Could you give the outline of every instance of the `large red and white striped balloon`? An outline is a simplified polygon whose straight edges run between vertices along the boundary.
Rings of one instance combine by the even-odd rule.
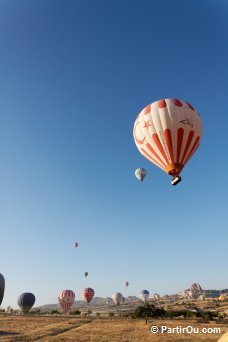
[[[70,308],[74,302],[75,298],[75,293],[71,290],[64,290],[59,293],[58,298],[59,303],[64,312],[68,312]]]
[[[85,288],[82,293],[82,296],[85,300],[87,304],[90,303],[90,302],[93,298],[95,293],[93,289],[91,288]]]
[[[152,103],[143,109],[139,114],[134,125],[133,134],[136,145],[142,155],[168,174],[174,177],[178,176],[186,164],[192,156],[200,144],[202,133],[202,125],[200,116],[196,110],[189,103],[176,99],[164,99]]]

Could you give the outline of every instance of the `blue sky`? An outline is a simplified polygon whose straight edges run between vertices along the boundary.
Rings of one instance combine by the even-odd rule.
[[[36,295],[36,306],[56,302],[58,293],[64,289],[72,289],[80,300],[83,286],[93,287],[97,296],[110,296],[118,290],[125,295],[137,295],[144,287],[152,293],[169,294],[182,290],[197,282],[204,288],[228,288],[227,261],[227,171],[228,161],[227,146],[228,26],[227,22],[228,6],[226,1],[180,1],[80,0],[76,1],[44,0],[0,0],[0,118],[0,153],[1,157],[0,176],[0,228],[1,232],[0,269],[6,280],[6,288],[2,306],[16,306],[17,295],[28,290]],[[203,123],[203,138],[199,149],[183,171],[183,181],[176,187],[170,186],[170,177],[146,160],[138,151],[133,140],[132,131],[136,116],[147,104],[163,98],[179,98],[190,102],[201,115]],[[144,183],[138,183],[133,174],[137,167],[147,168],[148,175]],[[130,283],[128,289],[123,288],[126,280]],[[73,245],[76,240],[80,244],[76,250]],[[83,277],[85,271],[89,272],[88,279]]]

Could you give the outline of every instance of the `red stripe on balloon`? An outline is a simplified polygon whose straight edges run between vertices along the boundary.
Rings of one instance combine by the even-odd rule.
[[[158,108],[165,108],[166,106],[166,101],[164,100],[159,100],[158,103]]]
[[[195,153],[196,149],[199,147],[199,143],[200,137],[198,136],[195,141],[192,148],[189,153],[184,164],[186,164],[194,153]]]
[[[179,163],[179,160],[182,146],[184,131],[184,129],[183,128],[179,128],[177,132],[177,158],[176,163]]]
[[[165,169],[166,165],[162,159],[160,157],[155,151],[149,143],[147,143],[146,146],[149,150],[160,162],[163,166]]]
[[[185,158],[191,143],[194,136],[194,131],[190,131],[189,134],[185,148],[184,153],[182,157],[181,163],[182,165]]]
[[[153,133],[155,134],[152,134],[152,138],[154,141],[160,152],[165,160],[168,165],[169,163],[169,162],[164,150],[162,146],[158,136],[157,133]]]
[[[146,115],[150,113],[151,109],[151,104],[150,104],[146,107],[145,107],[144,111],[144,115]]]
[[[151,161],[155,164],[163,169],[164,169],[164,166],[161,164],[155,159],[144,150],[146,149],[142,148],[141,149],[142,154],[146,157],[144,158],[146,158],[150,161]]]
[[[177,106],[180,107],[184,106],[183,105],[181,101],[177,99],[173,99],[173,103]]]
[[[170,129],[165,129],[164,131],[164,135],[168,148],[170,156],[172,163],[174,163],[173,147],[172,142],[172,138]]]
[[[86,288],[88,289],[84,289],[82,293],[83,298],[85,299],[87,303],[89,303],[93,297],[95,292],[94,291],[92,288]]]

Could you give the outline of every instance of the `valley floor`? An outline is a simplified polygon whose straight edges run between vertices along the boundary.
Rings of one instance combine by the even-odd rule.
[[[226,331],[228,331],[228,327],[224,325],[219,325],[214,323],[208,324],[199,323],[195,321],[179,320],[155,320],[151,321],[146,325],[144,320],[136,320],[121,318],[78,318],[66,316],[22,316],[0,315],[0,342],[7,342],[45,341],[48,342],[54,341],[59,342],[63,341],[86,342],[143,342],[154,341],[171,342],[192,341],[196,342],[201,341],[217,341],[220,336]],[[199,334],[177,333],[162,333],[152,334],[150,330],[152,326],[182,327],[191,326],[195,328],[220,328],[222,333]]]

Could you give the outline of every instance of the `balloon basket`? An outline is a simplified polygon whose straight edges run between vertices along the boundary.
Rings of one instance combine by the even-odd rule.
[[[181,179],[182,180],[180,176],[177,176],[173,178],[171,182],[172,185],[174,186],[178,184],[180,181],[181,183]]]

